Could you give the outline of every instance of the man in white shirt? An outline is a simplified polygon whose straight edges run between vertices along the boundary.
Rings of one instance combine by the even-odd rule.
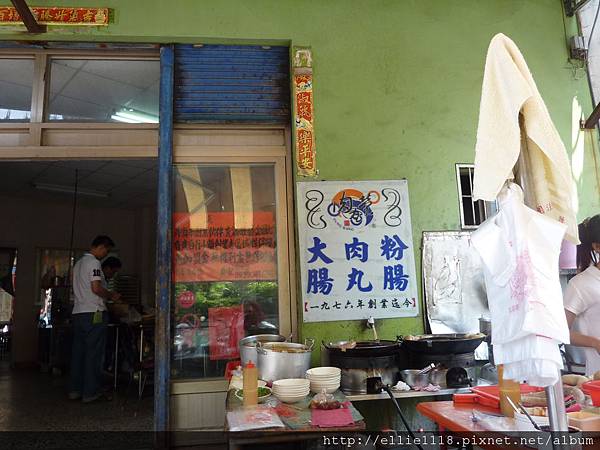
[[[74,307],[72,313],[72,323],[73,339],[69,398],[74,400],[81,398],[83,402],[90,402],[102,398],[101,385],[102,362],[105,345],[108,316],[105,300],[111,300],[115,301],[121,298],[119,294],[108,290],[103,286],[104,275],[99,261],[105,258],[114,246],[114,242],[107,236],[97,236],[93,241],[89,252],[84,255],[74,266],[73,277]]]

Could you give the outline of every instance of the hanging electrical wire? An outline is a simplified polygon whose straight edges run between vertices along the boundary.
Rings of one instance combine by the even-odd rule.
[[[583,77],[587,76],[586,68],[587,66],[587,57],[581,61],[573,60],[569,54],[566,59],[566,64],[565,68],[571,70],[572,74],[572,78],[577,81]],[[565,9],[565,4],[561,2],[562,12],[563,29],[565,40],[565,42],[569,42],[569,34],[567,30],[567,26],[566,19],[568,15]],[[583,4],[580,6],[583,7]]]
[[[598,17],[600,12],[600,2],[599,0],[596,7],[596,11],[593,23],[588,40],[588,55],[590,55],[590,48],[591,50],[593,36],[597,22]]]

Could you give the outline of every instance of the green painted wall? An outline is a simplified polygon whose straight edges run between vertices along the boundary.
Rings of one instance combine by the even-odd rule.
[[[492,35],[502,32],[512,38],[522,50],[568,150],[573,153],[573,102],[580,102],[586,115],[592,110],[586,72],[573,70],[567,59],[565,30],[575,30],[574,20],[568,18],[564,24],[560,0],[327,0],[297,1],[285,0],[221,0],[214,2],[191,0],[164,1],[152,0],[80,0],[76,6],[109,6],[115,11],[113,23],[105,29],[58,29],[35,39],[91,41],[279,43],[311,46],[314,53],[314,67],[316,130],[320,178],[325,180],[408,179],[415,245],[418,249],[422,230],[456,230],[459,223],[454,163],[473,161],[480,92],[486,50]],[[580,199],[580,219],[600,211],[598,176],[588,138],[586,147],[576,152],[576,176]],[[360,338],[364,334],[358,322],[311,323],[302,327],[301,335],[320,339]],[[422,318],[384,321],[379,328],[381,338],[393,338],[398,334],[417,333],[422,330]],[[14,28],[1,28],[0,39],[32,39]],[[37,0],[31,4],[74,6],[71,0]]]

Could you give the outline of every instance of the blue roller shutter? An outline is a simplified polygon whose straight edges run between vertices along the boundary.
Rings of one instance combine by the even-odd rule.
[[[185,45],[176,45],[175,53],[174,120],[180,123],[288,123],[290,119],[289,66],[289,47],[279,47],[208,45],[201,46]]]

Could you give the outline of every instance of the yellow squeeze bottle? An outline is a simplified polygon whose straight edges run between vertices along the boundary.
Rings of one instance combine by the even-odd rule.
[[[244,406],[252,406],[258,404],[258,396],[257,392],[258,388],[258,375],[256,366],[254,365],[252,361],[249,361],[243,369],[243,402]]]
[[[503,366],[499,364],[498,369],[499,386],[500,398],[500,408],[503,415],[507,417],[514,417],[514,410],[507,399],[510,398],[516,406],[521,400],[520,382],[509,379],[505,379],[503,375]]]

